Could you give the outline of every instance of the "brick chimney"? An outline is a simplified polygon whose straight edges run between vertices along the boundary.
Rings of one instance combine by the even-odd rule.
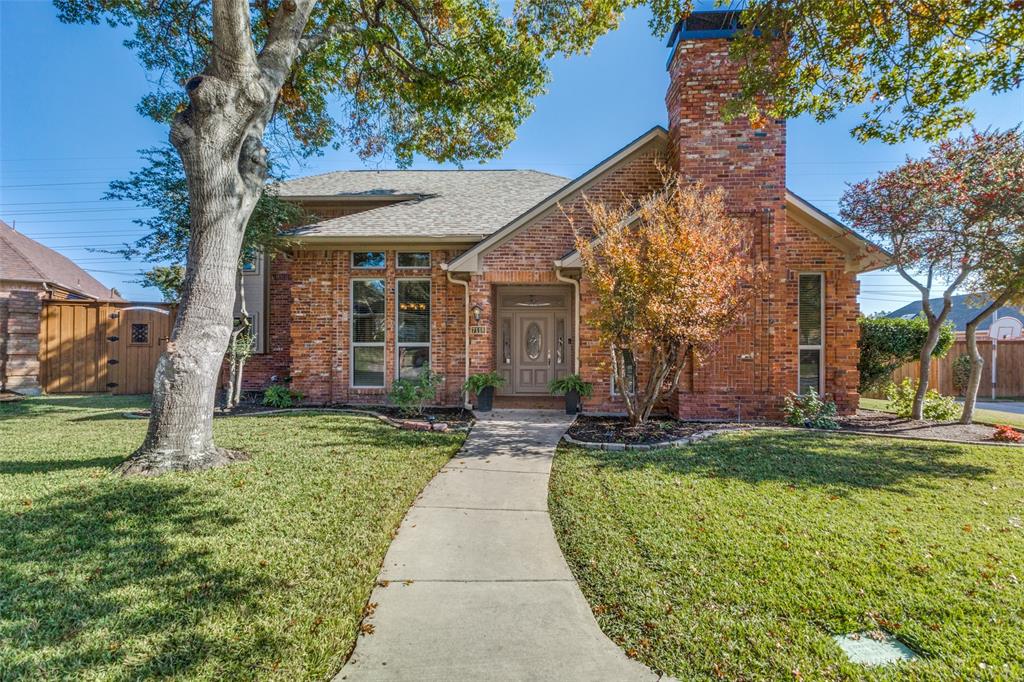
[[[666,96],[672,164],[686,180],[703,180],[708,189],[725,188],[728,211],[750,230],[751,256],[768,265],[772,280],[760,296],[751,301],[736,329],[721,340],[715,353],[694,367],[690,391],[680,391],[677,414],[682,418],[713,414],[725,418],[778,415],[778,397],[795,386],[796,342],[788,337],[789,325],[778,326],[790,318],[785,303],[796,298],[787,291],[785,225],[785,121],[766,120],[764,127],[754,128],[745,117],[726,123],[721,116],[722,107],[738,92],[739,65],[729,59],[729,42],[737,30],[738,10],[695,12],[675,26],[670,43],[672,50],[668,64],[671,82]]]
[[[768,120],[762,128],[754,128],[746,118],[737,118],[726,124],[721,117],[721,109],[738,90],[738,65],[728,58],[729,41],[735,32],[740,12],[735,10],[695,12],[676,25],[670,40],[672,51],[668,64],[670,84],[666,97],[673,162],[682,175],[695,181],[701,179],[711,188],[722,186],[728,193],[731,206],[738,211],[769,209],[780,219],[785,200],[785,121]]]

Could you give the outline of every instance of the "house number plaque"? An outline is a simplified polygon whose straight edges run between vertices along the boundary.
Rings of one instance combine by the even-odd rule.
[[[470,333],[475,334],[485,334],[487,330],[486,326],[470,326]]]

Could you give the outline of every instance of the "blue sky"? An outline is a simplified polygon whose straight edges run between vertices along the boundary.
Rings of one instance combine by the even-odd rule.
[[[131,219],[145,212],[130,204],[100,201],[108,182],[140,166],[136,151],[165,141],[166,129],[136,114],[135,105],[150,86],[134,55],[120,44],[127,34],[104,26],[69,26],[58,23],[50,2],[0,0],[0,217],[24,233],[69,256],[103,282],[135,300],[153,300],[157,294],[132,282],[143,264],[88,250],[109,248],[142,235]],[[632,12],[617,31],[602,38],[591,54],[553,62],[548,93],[536,100],[536,109],[502,159],[487,163],[491,168],[534,168],[572,178],[655,124],[665,124],[664,94],[667,84],[665,42],[650,36],[644,12]],[[791,121],[788,129],[787,186],[832,214],[846,185],[898,164],[907,154],[920,155],[926,146],[916,141],[897,146],[857,143],[847,133],[858,118],[853,111],[822,126],[807,118]],[[916,298],[916,293],[894,273],[872,273],[863,277],[861,305],[865,312],[894,309]],[[1024,119],[1024,90],[998,96],[980,95],[972,101],[979,127],[1010,127]],[[340,169],[390,166],[386,163],[365,164],[347,150],[329,152],[289,171],[295,176]],[[434,167],[420,162],[413,167]]]

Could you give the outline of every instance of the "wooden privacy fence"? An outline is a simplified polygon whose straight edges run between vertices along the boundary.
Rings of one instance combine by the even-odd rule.
[[[173,306],[161,304],[144,304],[63,300],[48,300],[43,302],[39,330],[40,385],[46,393],[75,393],[108,392],[119,394],[139,394],[151,392],[156,363],[169,338],[175,312]]]
[[[1024,338],[999,340],[996,346],[996,398],[1024,397]],[[945,357],[932,360],[929,372],[929,387],[937,389],[944,395],[958,395],[953,383],[952,364],[958,356],[967,354],[966,340],[957,339]],[[979,399],[983,400],[991,398],[992,356],[992,343],[987,339],[979,339],[978,346],[984,360],[984,366],[981,385],[978,394]],[[893,372],[892,380],[897,383],[902,382],[906,377],[916,381],[919,373],[919,362],[915,361],[904,365]],[[870,397],[884,397],[883,392],[873,392],[864,395]]]

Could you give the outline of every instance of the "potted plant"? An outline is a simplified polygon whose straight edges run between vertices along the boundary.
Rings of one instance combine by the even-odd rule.
[[[571,374],[561,378],[552,380],[549,384],[549,391],[553,394],[565,394],[565,410],[566,414],[577,414],[580,410],[580,403],[581,397],[589,397],[592,393],[593,387],[591,383],[586,382],[577,374]]]
[[[470,375],[466,380],[463,387],[463,391],[467,394],[474,393],[477,397],[477,409],[483,412],[487,412],[491,410],[493,405],[494,388],[502,386],[505,382],[504,377],[495,371],[485,373],[481,373]]]

